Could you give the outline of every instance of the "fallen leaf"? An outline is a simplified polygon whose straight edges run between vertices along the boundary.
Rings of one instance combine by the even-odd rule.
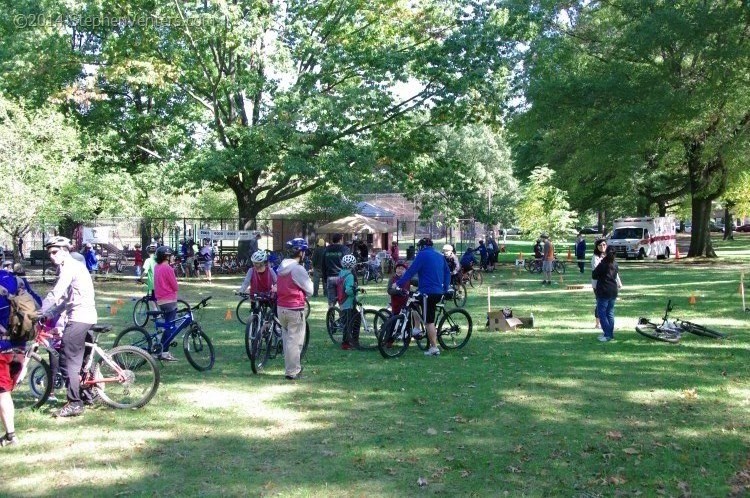
[[[694,388],[692,389],[686,389],[682,391],[682,397],[685,399],[689,400],[693,400],[698,398],[697,390]]]
[[[428,435],[437,435],[437,430],[433,428],[428,428],[426,432],[427,432]]]
[[[605,434],[607,438],[613,440],[620,440],[623,438],[623,434],[619,431],[609,431]]]
[[[629,455],[635,455],[639,454],[639,451],[637,449],[630,447],[621,450],[625,453]]]
[[[627,482],[625,478],[621,476],[617,475],[613,475],[615,476],[610,476],[607,480],[608,483],[616,486],[624,484]]]
[[[418,486],[423,487],[424,487],[428,485],[428,481],[424,478],[423,477],[419,477],[417,481]]]
[[[463,478],[469,477],[471,475],[471,471],[467,470],[463,470],[462,472],[461,470],[460,476]]]
[[[518,467],[512,466],[508,466],[507,469],[509,472],[514,473],[521,473],[521,469]]]

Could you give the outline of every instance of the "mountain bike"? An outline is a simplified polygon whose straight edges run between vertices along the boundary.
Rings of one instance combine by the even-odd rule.
[[[97,344],[100,335],[111,331],[112,327],[94,325],[90,331],[90,340],[86,341],[86,351],[81,377],[81,390],[91,390],[90,399],[100,399],[105,404],[113,408],[130,409],[144,407],[157,392],[160,382],[160,371],[154,359],[139,348],[125,345],[104,350]],[[49,396],[53,386],[61,387],[62,376],[53,379],[49,365],[38,354],[39,348],[48,346],[46,340],[49,336],[41,323],[37,323],[38,334],[35,341],[29,341],[26,352],[27,361],[19,376],[13,397],[17,407],[21,408],[26,407],[37,408],[43,405]]]
[[[687,332],[700,336],[712,338],[726,338],[725,334],[691,322],[677,319],[669,320],[668,314],[673,310],[671,299],[667,303],[661,324],[657,324],[648,320],[647,318],[640,317],[635,329],[638,333],[648,338],[664,342],[673,343],[678,343],[683,333]]]
[[[388,318],[388,315],[379,310],[371,309],[365,309],[363,303],[357,296],[366,294],[364,289],[356,288],[354,307],[356,310],[351,326],[353,330],[359,329],[359,335],[358,348],[361,350],[373,350],[377,348],[380,331],[381,328]],[[341,345],[344,338],[344,330],[347,324],[342,320],[341,311],[338,307],[330,307],[326,315],[326,325],[329,336],[334,344]]]
[[[282,327],[275,314],[276,304],[276,298],[274,294],[266,293],[257,293],[249,296],[251,306],[251,310],[245,330],[245,344],[246,352],[250,360],[253,373],[258,374],[265,368],[270,360],[283,353]],[[310,333],[309,325],[306,321],[305,328],[305,336],[300,358],[304,357],[308,348]]]
[[[149,312],[158,312],[159,310],[156,303],[156,299],[153,294],[147,294],[136,301],[132,313],[134,326],[145,327],[152,315],[149,315]],[[184,300],[178,300],[178,309],[189,309],[190,305]]]
[[[190,365],[198,371],[207,371],[213,367],[215,360],[215,354],[213,344],[194,317],[195,312],[205,307],[212,296],[207,296],[196,305],[177,309],[177,317],[170,323],[158,318],[164,315],[160,310],[148,311],[147,314],[154,319],[154,332],[150,333],[145,328],[138,326],[129,327],[120,332],[115,338],[114,345],[125,344],[135,346],[155,356],[163,353],[163,343],[177,344],[175,340],[179,334],[183,332],[183,350]],[[164,334],[168,334],[166,340],[162,341]]]
[[[427,338],[426,324],[422,320],[422,294],[418,292],[409,292],[407,303],[398,314],[391,316],[382,327],[378,343],[378,348],[382,356],[387,359],[398,357],[404,354],[413,339],[421,350],[427,350],[429,346]],[[473,325],[471,317],[467,311],[461,308],[456,308],[445,311],[445,299],[453,299],[450,294],[442,298],[436,309],[435,323],[437,324],[437,339],[441,347],[445,349],[459,349],[465,346],[471,337]],[[418,334],[413,334],[413,322],[416,322]]]
[[[240,323],[246,326],[249,318],[252,313],[253,304],[250,293],[246,293],[234,292],[241,298],[237,305],[235,312],[235,316]],[[308,319],[311,312],[311,306],[306,296],[305,298],[305,318]]]
[[[481,287],[483,283],[483,276],[481,272],[472,265],[469,269],[461,271],[461,283],[465,285],[467,284],[473,288],[476,287]]]
[[[451,285],[452,290],[453,288],[452,299],[454,303],[457,308],[463,308],[465,305],[468,297],[467,292],[466,286],[462,283],[454,280]]]

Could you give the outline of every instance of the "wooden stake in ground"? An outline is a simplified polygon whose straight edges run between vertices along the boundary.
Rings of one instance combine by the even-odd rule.
[[[744,272],[741,272],[740,285],[740,292],[742,300],[742,310],[747,311],[745,299],[744,282]]]

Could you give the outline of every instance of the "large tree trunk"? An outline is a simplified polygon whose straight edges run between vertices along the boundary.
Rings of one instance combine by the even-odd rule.
[[[688,257],[704,256],[707,257],[718,257],[713,249],[710,237],[709,224],[712,208],[712,203],[711,199],[700,199],[694,197],[692,201],[692,229],[690,246]]]
[[[724,231],[723,240],[734,240],[733,236],[732,221],[732,217],[729,206],[727,203],[724,210]]]

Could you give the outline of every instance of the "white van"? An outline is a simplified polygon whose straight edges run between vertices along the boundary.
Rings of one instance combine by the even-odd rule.
[[[612,233],[607,238],[608,247],[615,247],[617,257],[645,259],[649,258],[668,258],[676,253],[675,220],[671,217],[631,217],[627,218],[619,218],[614,220]]]

